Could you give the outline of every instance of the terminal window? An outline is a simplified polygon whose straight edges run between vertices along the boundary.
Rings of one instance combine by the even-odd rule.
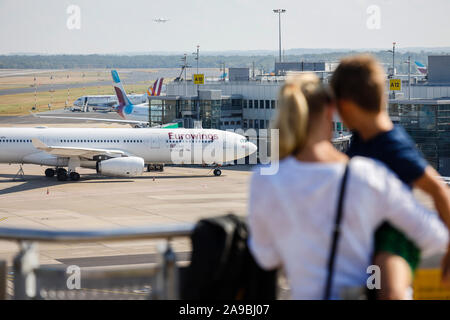
[[[271,100],[271,109],[275,109],[275,100]]]
[[[260,127],[261,129],[265,128],[265,120],[260,120]]]
[[[265,100],[265,108],[268,109],[270,108],[270,100]]]
[[[264,109],[264,100],[260,100],[259,104],[259,108],[262,109]]]
[[[254,100],[254,108],[257,109],[258,109],[258,100]]]
[[[249,109],[253,108],[253,100],[248,100],[248,108],[251,108]]]

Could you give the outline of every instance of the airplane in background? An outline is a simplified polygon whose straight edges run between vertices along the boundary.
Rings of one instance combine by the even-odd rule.
[[[153,87],[149,87],[147,91],[147,95],[150,96],[160,96],[164,79],[165,78],[159,78],[161,79],[157,79],[154,84]]]
[[[109,111],[114,110],[117,106],[118,100],[116,95],[90,95],[86,96],[83,96],[74,101],[73,105],[77,107],[81,110],[84,106],[90,107],[94,110]],[[134,104],[142,104],[147,102],[149,96],[160,96],[164,79],[165,78],[158,78],[154,83],[154,84],[147,89],[147,94],[137,94],[129,95],[130,101]]]
[[[134,104],[131,99],[127,96],[122,83],[116,70],[112,70],[111,73],[113,81],[114,90],[115,90],[118,103],[116,111],[122,119],[104,119],[98,118],[76,117],[55,116],[47,115],[42,115],[33,113],[34,116],[41,118],[64,119],[68,119],[83,120],[116,123],[124,123],[132,125],[136,127],[149,127],[149,106],[148,102],[138,104]],[[151,96],[160,95],[164,78],[156,80],[151,90],[148,90],[147,95]]]
[[[101,128],[51,128],[44,127],[28,128],[0,128],[0,163],[19,164],[33,164],[52,167],[45,170],[45,176],[50,178],[56,175],[59,181],[73,180],[78,181],[81,175],[75,171],[80,167],[95,169],[98,174],[106,176],[131,177],[142,175],[145,165],[156,164],[162,167],[165,163],[188,164],[215,164],[214,176],[221,176],[220,164],[242,158],[255,153],[257,149],[256,145],[248,141],[246,137],[235,133],[214,129],[165,129]]]
[[[428,71],[426,66],[421,63],[417,61],[415,61],[415,64],[419,72],[425,75],[427,75],[427,73]]]
[[[223,73],[221,73],[223,74],[219,76],[219,80],[226,80],[226,78],[228,74],[225,72]]]

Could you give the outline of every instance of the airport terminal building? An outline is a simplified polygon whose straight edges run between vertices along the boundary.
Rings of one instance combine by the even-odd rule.
[[[438,170],[441,175],[446,176],[450,176],[450,55],[428,57],[428,75],[422,82],[413,77],[410,86],[407,80],[402,81],[402,91],[394,97],[389,100],[388,110],[393,121],[402,125],[414,140],[417,146],[431,165]]]
[[[192,127],[195,120],[201,120],[203,128],[214,128],[223,130],[232,129],[268,129],[276,113],[278,92],[285,79],[285,76],[259,76],[255,78],[251,77],[249,68],[229,68],[229,81],[208,81],[202,85],[197,85],[190,81],[173,82],[166,85],[166,96],[150,97],[150,120],[152,124],[157,124],[178,121],[185,127]],[[345,133],[345,129],[340,119],[335,118],[335,130],[337,136]]]
[[[166,87],[166,96],[150,97],[150,123],[156,124],[178,121],[183,127],[192,128],[195,120],[201,120],[203,128],[232,129],[268,129],[276,113],[278,92],[287,75],[308,71],[313,71],[326,83],[335,68],[335,64],[319,63],[276,63],[276,74],[254,76],[249,68],[230,68],[228,80],[207,81],[201,85],[196,85],[191,80],[168,83]],[[402,90],[390,96],[387,108],[393,121],[402,125],[416,142],[417,146],[428,160],[442,175],[450,176],[450,56],[430,56],[428,64],[428,77],[411,77],[410,85],[407,78],[398,76],[402,79]],[[350,134],[340,119],[336,117],[334,123],[334,136],[336,140],[342,139]],[[344,139],[343,145],[336,144],[343,150],[349,143],[348,139]]]

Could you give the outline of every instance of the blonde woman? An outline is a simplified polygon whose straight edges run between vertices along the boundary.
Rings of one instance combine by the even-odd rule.
[[[274,127],[279,130],[279,169],[276,175],[260,175],[260,170],[255,170],[251,180],[249,205],[250,249],[258,263],[265,269],[284,268],[291,286],[292,299],[339,299],[342,289],[365,285],[369,276],[366,272],[371,261],[374,244],[374,231],[384,221],[388,221],[406,234],[422,249],[425,256],[446,250],[449,238],[447,230],[436,214],[427,210],[415,201],[409,189],[379,161],[355,156],[350,162],[347,156],[335,149],[331,143],[332,131],[332,121],[335,110],[332,94],[315,75],[309,74],[287,80],[280,92],[278,114]]]

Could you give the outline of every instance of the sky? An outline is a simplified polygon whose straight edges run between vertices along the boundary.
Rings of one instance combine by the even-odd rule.
[[[282,16],[282,44],[284,49],[299,48],[345,48],[354,49],[377,48],[384,49],[392,46],[392,42],[396,41],[399,47],[450,47],[450,0],[444,0],[231,0],[20,0],[0,0],[0,54],[17,53],[70,54],[100,54],[132,52],[183,52],[192,53],[199,44],[202,51],[257,50],[278,50],[278,16],[271,11],[276,8],[283,8],[287,10]],[[165,23],[154,23],[155,18],[171,19]],[[66,12],[73,5],[79,8],[79,15],[74,11]]]

